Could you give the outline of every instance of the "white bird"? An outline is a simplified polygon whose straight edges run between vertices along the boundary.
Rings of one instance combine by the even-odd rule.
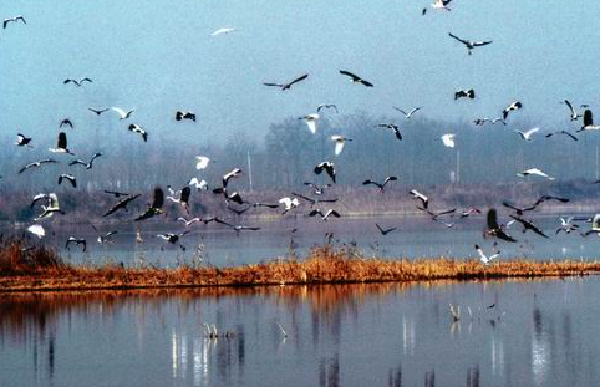
[[[490,261],[491,261],[498,258],[500,253],[499,248],[496,253],[489,256],[486,256],[480,246],[476,244],[475,247],[480,258],[480,260],[484,265],[488,265]],[[497,242],[495,242],[493,246],[497,247]]]
[[[537,175],[548,179],[549,180],[554,180],[555,178],[550,176],[542,171],[538,168],[529,168],[520,173],[516,173],[518,177],[524,177],[528,175]]]
[[[443,135],[442,135],[441,139],[444,146],[447,147],[453,148],[455,145],[454,139],[456,136],[456,134],[448,133]]]
[[[187,227],[197,222],[199,223],[202,220],[198,217],[190,219],[189,220],[183,217],[179,217],[178,219],[177,217],[177,221],[183,221],[186,227]]]
[[[415,189],[411,189],[410,194],[414,197],[412,198],[417,199],[421,201],[423,210],[428,208],[428,197],[421,193]]]
[[[29,226],[27,230],[41,239],[44,235],[45,237],[45,230],[42,225],[36,224],[32,224],[34,225]]]
[[[331,136],[331,140],[336,143],[335,144],[335,154],[338,155],[341,153],[347,141],[349,142],[354,141],[350,138],[347,138],[343,136],[333,135],[335,136]]]
[[[199,190],[206,190],[208,189],[208,185],[205,179],[199,180],[198,178],[194,177],[195,178],[191,178],[188,182],[188,185],[192,185],[193,186]]]
[[[279,203],[284,205],[285,207],[283,214],[287,213],[289,211],[294,208],[298,207],[300,204],[299,199],[297,198],[284,197],[284,198],[279,199]]]
[[[36,167],[38,168],[45,164],[55,163],[59,163],[56,160],[49,158],[45,159],[43,159],[38,161],[26,164],[26,165],[19,170],[19,173],[23,173],[25,170]]]
[[[111,107],[111,110],[115,112],[119,115],[121,120],[122,120],[126,119],[130,117],[134,111],[135,110],[126,111],[118,107]]]
[[[539,127],[534,127],[536,128],[528,129],[530,130],[524,132],[517,130],[514,131],[519,134],[521,137],[522,138],[527,141],[531,141],[531,135],[539,131]]]
[[[317,122],[320,118],[320,114],[318,113],[312,113],[303,117],[299,117],[299,119],[303,119],[306,123],[311,133],[315,135],[317,127]]]
[[[449,7],[448,6],[452,0],[434,0],[436,1],[432,4],[431,5],[432,8],[436,10],[442,10],[451,11],[451,8]]]
[[[411,115],[415,113],[420,110],[421,110],[421,107],[414,107],[409,111],[407,112],[397,107],[393,106],[394,109],[404,114],[407,119],[409,119],[413,116]]]
[[[202,156],[196,156],[197,163],[196,166],[197,169],[205,169],[208,165],[210,160],[208,157]]]
[[[220,28],[211,33],[210,36],[217,36],[223,34],[228,34],[228,33],[236,31],[236,29],[234,28]]]

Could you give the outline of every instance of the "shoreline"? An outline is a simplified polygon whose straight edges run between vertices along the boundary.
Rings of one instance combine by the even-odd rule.
[[[184,266],[172,269],[144,268],[123,268],[117,265],[90,268],[60,264],[44,268],[35,268],[25,272],[0,275],[0,293],[52,291],[72,291],[203,288],[210,287],[244,287],[269,286],[341,284],[422,282],[445,281],[474,281],[553,278],[600,275],[600,261],[562,260],[535,261],[518,259],[512,260],[499,260],[486,266],[477,260],[462,260],[442,258],[415,260],[384,260],[360,257],[351,251],[324,246],[313,249],[306,259],[290,259],[226,268],[205,267],[195,268]]]

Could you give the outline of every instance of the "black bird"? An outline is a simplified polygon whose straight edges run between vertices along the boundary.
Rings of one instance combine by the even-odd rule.
[[[26,146],[31,147],[33,146],[29,145],[32,139],[27,137],[21,133],[17,133],[17,142],[15,143],[16,145],[21,147]]]
[[[317,108],[317,113],[318,113],[322,110],[328,108],[326,109],[332,108],[334,109],[336,113],[340,113],[339,112],[336,105],[334,104],[320,104]]]
[[[196,118],[195,113],[191,112],[188,111],[188,112],[177,111],[176,114],[176,121],[180,121],[183,119],[191,119],[194,123],[196,120]]]
[[[331,216],[338,218],[342,217],[341,216],[337,211],[333,209],[329,209],[325,214],[322,213],[320,209],[314,209],[309,213],[309,217],[314,217],[319,214],[321,218],[324,222],[325,221]]]
[[[388,123],[381,123],[376,126],[380,127],[390,129],[394,132],[397,139],[398,140],[402,140],[402,135],[400,131],[398,126],[394,124]]]
[[[339,200],[337,198],[333,199],[322,199],[318,198],[314,199],[292,192],[292,195],[294,195],[311,203],[311,206],[320,203],[335,203]]]
[[[386,235],[391,232],[397,229],[396,227],[392,228],[384,229],[378,224],[376,224],[377,229],[379,230],[382,235]]]
[[[116,198],[120,198],[122,196],[126,196],[130,195],[129,193],[125,193],[114,191],[104,190],[104,193],[110,194],[115,196]]]
[[[151,205],[147,209],[144,213],[135,218],[134,221],[138,221],[148,219],[156,215],[162,214],[163,212],[162,208],[164,203],[164,194],[162,188],[156,187],[153,192],[153,201]]]
[[[484,232],[484,236],[492,236],[497,238],[503,240],[510,242],[517,242],[517,240],[505,233],[504,229],[499,225],[497,216],[497,212],[495,208],[489,208],[487,216],[487,228]]]
[[[60,126],[58,127],[62,128],[64,126],[70,126],[68,127],[73,128],[73,125],[71,120],[69,119],[71,118],[64,118],[62,121],[61,119]]]
[[[383,183],[378,183],[373,181],[369,179],[367,179],[361,184],[366,185],[374,185],[378,187],[382,193],[384,192],[385,188],[385,187],[389,181],[396,181],[398,177],[392,176],[387,176]]]
[[[373,84],[363,79],[357,75],[351,72],[343,70],[339,70],[340,74],[347,76],[351,78],[351,82],[355,83],[359,83],[367,87],[373,87]]]
[[[455,213],[457,209],[455,208],[450,209],[441,211],[436,213],[425,209],[423,207],[422,211],[423,210],[429,215],[433,218],[430,219],[434,220],[438,220],[438,219],[440,216],[453,214]]]
[[[460,98],[465,98],[474,99],[475,97],[475,93],[474,89],[465,89],[467,90],[462,89],[460,90],[455,91],[454,95],[454,99],[455,101],[459,99]]]
[[[141,194],[134,194],[136,195],[128,196],[120,200],[103,215],[101,216],[106,217],[120,209],[127,211],[127,205],[133,201],[141,196]],[[124,194],[127,195],[129,194]]]
[[[77,245],[81,245],[83,246],[83,250],[81,251],[85,252],[87,249],[87,243],[85,239],[76,238],[72,236],[71,236],[67,239],[66,243],[65,248],[70,251],[70,245],[71,243],[75,243]]]
[[[300,76],[293,80],[287,83],[281,84],[269,82],[264,83],[262,84],[266,86],[270,86],[279,87],[283,91],[290,89],[292,85],[293,85],[306,79],[310,75],[307,73],[301,76]]]
[[[319,185],[314,183],[306,182],[303,184],[306,185],[312,188],[315,195],[322,195],[326,189],[331,187],[331,184],[328,183],[323,185]]]
[[[19,173],[23,173],[26,170],[30,168],[36,167],[40,167],[44,164],[51,163],[58,163],[57,161],[53,159],[47,158],[48,159],[43,159],[38,161],[27,164],[19,170]]]
[[[98,153],[100,152],[93,154],[92,156],[89,163],[87,163],[83,161],[80,159],[73,161],[68,164],[69,166],[73,166],[78,164],[83,165],[87,168],[85,169],[91,169],[92,167],[93,161],[97,158],[102,156],[102,153]]]
[[[141,134],[142,137],[144,142],[147,142],[148,138],[148,134],[140,125],[136,124],[131,124],[128,126],[128,130],[132,132]]]
[[[104,109],[100,110],[99,110],[92,108],[88,107],[87,110],[94,113],[98,116],[99,116],[103,113],[107,112],[111,109],[107,108]]]
[[[75,155],[68,149],[67,144],[67,137],[65,132],[60,132],[58,135],[57,143],[57,147],[55,148],[49,148],[49,151],[55,153],[67,153],[71,155]]]
[[[73,188],[76,188],[77,186],[76,178],[73,176],[72,175],[63,173],[63,174],[60,175],[58,182],[59,185],[62,184],[63,179],[64,179],[68,180],[71,184]]]
[[[516,111],[522,108],[523,106],[521,102],[517,101],[516,101],[512,103],[503,111],[503,119],[505,120],[507,119],[510,112],[512,111]]]
[[[314,169],[314,173],[317,174],[321,174],[323,170],[329,175],[333,182],[334,183],[336,183],[336,176],[335,165],[333,162],[325,161],[317,165]]]
[[[67,79],[63,81],[63,84],[73,83],[78,87],[82,86],[83,82],[90,82],[91,84],[92,80],[86,76],[78,81],[73,79]]]
[[[531,206],[530,207],[522,208],[516,207],[512,204],[506,201],[505,201],[501,204],[505,207],[515,211],[517,215],[522,216],[527,211],[531,211],[535,209],[541,202],[539,200]]]
[[[3,24],[3,29],[7,29],[6,28],[9,22],[13,22],[22,21],[24,25],[25,23],[26,25],[26,21],[24,17],[24,16],[21,15],[10,18],[8,18],[4,19]]]
[[[538,205],[544,202],[545,201],[553,200],[557,201],[561,203],[566,203],[570,202],[570,199],[568,198],[559,197],[547,195],[543,195],[537,200],[536,205]]]
[[[547,133],[545,136],[545,138],[549,138],[555,135],[562,134],[563,134],[569,137],[576,142],[580,140],[572,134],[567,131],[562,130],[564,131],[559,131]]]
[[[465,45],[468,51],[468,55],[472,55],[472,50],[476,47],[478,47],[488,45],[492,43],[492,41],[471,41],[462,39],[455,35],[449,32],[448,35],[458,41]]]
[[[237,234],[239,237],[239,233],[244,230],[250,230],[254,231],[256,230],[260,230],[260,228],[258,227],[254,227],[239,225],[234,225],[226,222],[218,218],[216,218],[212,219],[218,223],[231,227]]]
[[[523,232],[524,234],[527,230],[531,230],[535,233],[545,238],[550,238],[545,234],[544,234],[542,230],[535,226],[532,221],[518,217],[519,216],[510,215],[508,216],[517,221],[523,225]]]

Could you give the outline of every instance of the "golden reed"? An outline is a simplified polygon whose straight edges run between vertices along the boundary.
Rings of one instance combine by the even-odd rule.
[[[109,265],[93,268],[63,264],[58,256],[52,251],[38,248],[34,251],[22,252],[18,244],[12,244],[0,252],[0,291],[61,290],[122,289],[215,286],[236,286],[305,284],[386,282],[448,280],[482,280],[512,278],[559,277],[600,274],[600,262],[575,260],[545,261],[519,260],[500,260],[486,266],[474,259],[466,260],[442,258],[411,260],[406,259],[386,260],[361,257],[354,249],[337,249],[328,245],[313,248],[306,259],[282,259],[266,263],[227,268],[205,267],[193,268],[185,265],[173,269],[145,267],[141,268],[124,268],[119,265]]]

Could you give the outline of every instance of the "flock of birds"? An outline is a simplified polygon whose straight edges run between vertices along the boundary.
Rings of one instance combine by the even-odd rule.
[[[213,194],[222,196],[228,210],[237,215],[241,215],[251,208],[263,208],[269,210],[282,210],[281,215],[295,210],[305,203],[311,206],[307,215],[325,221],[343,216],[336,208],[330,207],[338,202],[338,198],[321,198],[336,182],[336,162],[326,159],[314,166],[314,175],[326,175],[330,183],[322,184],[310,182],[304,183],[311,191],[311,195],[294,193],[273,203],[265,203],[246,200],[241,193],[232,189],[232,182],[243,174],[242,168],[234,168],[223,175],[221,185],[212,189]],[[189,234],[193,225],[215,223],[229,227],[239,235],[242,231],[255,231],[261,228],[233,222],[218,216],[204,217],[190,217],[190,201],[193,188],[198,191],[209,190],[209,184],[203,179],[193,177],[177,191],[168,185],[166,197],[162,187],[154,187],[152,198],[145,211],[130,218],[134,222],[141,222],[159,216],[166,217],[165,204],[168,200],[179,208],[176,222],[182,222],[185,228],[182,232],[158,233],[156,237],[185,251],[182,238]],[[52,164],[67,164],[69,172],[60,173],[56,184],[69,184],[73,189],[77,188],[77,178],[70,172],[82,167],[90,171],[103,155],[99,151],[86,158],[77,158],[73,150],[68,146],[67,133],[63,128],[73,128],[73,124],[68,117],[60,122],[56,146],[47,150],[58,158],[48,157],[28,163],[18,170],[19,175]],[[568,198],[544,196],[530,206],[522,208],[507,202],[503,203],[504,207],[513,212],[508,216],[512,219],[505,226],[499,223],[497,210],[493,208],[488,209],[484,237],[493,237],[506,242],[518,242],[506,232],[512,223],[517,222],[522,226],[523,233],[530,231],[544,238],[549,238],[532,220],[525,217],[526,213],[549,201],[568,202]],[[478,208],[431,210],[429,197],[413,188],[408,194],[419,203],[416,207],[432,220],[452,229],[455,219],[464,219],[483,212]],[[30,207],[41,209],[27,230],[41,239],[47,234],[42,221],[64,213],[56,193],[39,193],[34,195]],[[142,142],[149,142],[149,133],[141,125],[131,121],[136,110],[110,106],[101,108],[87,107],[88,111],[96,116],[113,113],[129,132],[138,135]],[[587,105],[581,105],[583,113],[576,111],[571,101],[565,100],[571,122],[577,122],[582,117],[583,124],[573,133],[566,130],[547,133],[546,138],[558,135],[566,136],[574,141],[578,141],[576,134],[600,129],[600,125],[594,123],[592,112]],[[119,212],[127,212],[129,205],[142,197],[141,193],[118,192],[106,190],[105,194],[115,196],[115,203],[103,211],[102,218],[108,218]],[[575,221],[587,221],[593,224],[592,229],[582,235],[600,234],[600,218],[570,218],[560,218],[561,223],[556,232],[569,234],[579,228]],[[506,126],[510,115],[524,107],[522,101],[514,101],[506,105],[499,116],[492,118],[484,117],[473,120],[476,126],[500,123]],[[317,133],[321,116],[325,110],[339,111],[335,104],[328,103],[317,106],[316,111],[300,117],[306,124],[311,133]],[[309,74],[305,73],[288,81],[272,82],[263,82],[264,86],[288,92],[309,79]],[[492,40],[467,40],[449,32],[449,37],[465,46],[469,56],[477,48],[492,44]],[[343,69],[338,72],[355,85],[371,88],[374,84],[353,72]],[[368,178],[363,181],[363,186],[375,186],[382,194],[389,185],[398,180],[397,176],[387,176],[381,183]],[[402,128],[395,122],[378,123],[377,128],[391,132],[397,141],[403,141]],[[353,139],[337,134],[330,137],[334,145],[334,152],[337,157]],[[93,85],[93,80],[87,76],[77,79],[68,78],[63,81],[64,86],[87,87]],[[475,249],[482,263],[487,264],[501,255],[496,242],[494,254],[486,255],[477,243]],[[457,89],[453,95],[453,100],[477,98],[475,89]],[[392,106],[408,120],[424,111],[422,107],[400,108]],[[16,147],[31,148],[35,146],[34,140],[22,133],[17,133]],[[111,243],[118,230],[101,232],[92,224],[98,234],[97,243]],[[176,122],[187,121],[196,122],[196,114],[191,111],[176,111],[174,117]],[[538,168],[532,167],[518,173],[520,177],[535,175],[551,180],[555,179]],[[86,239],[71,235],[64,244],[67,250],[73,245],[80,246],[86,252],[87,244]],[[454,133],[445,133],[439,139],[445,147],[454,148],[458,136]],[[525,141],[532,141],[540,129],[536,127],[526,130],[514,130]],[[196,156],[196,168],[201,171],[209,167],[210,158],[204,155]],[[451,0],[436,0],[431,6],[434,10],[449,11]],[[20,15],[4,20],[3,29],[12,24],[26,24],[25,18]],[[235,32],[236,28],[220,28],[209,35],[214,37]],[[386,227],[376,224],[377,230],[384,236],[396,231],[397,227]],[[58,155],[69,158],[66,162],[59,161]],[[143,241],[138,229],[137,242]],[[423,15],[427,14],[427,8],[423,8]]]

